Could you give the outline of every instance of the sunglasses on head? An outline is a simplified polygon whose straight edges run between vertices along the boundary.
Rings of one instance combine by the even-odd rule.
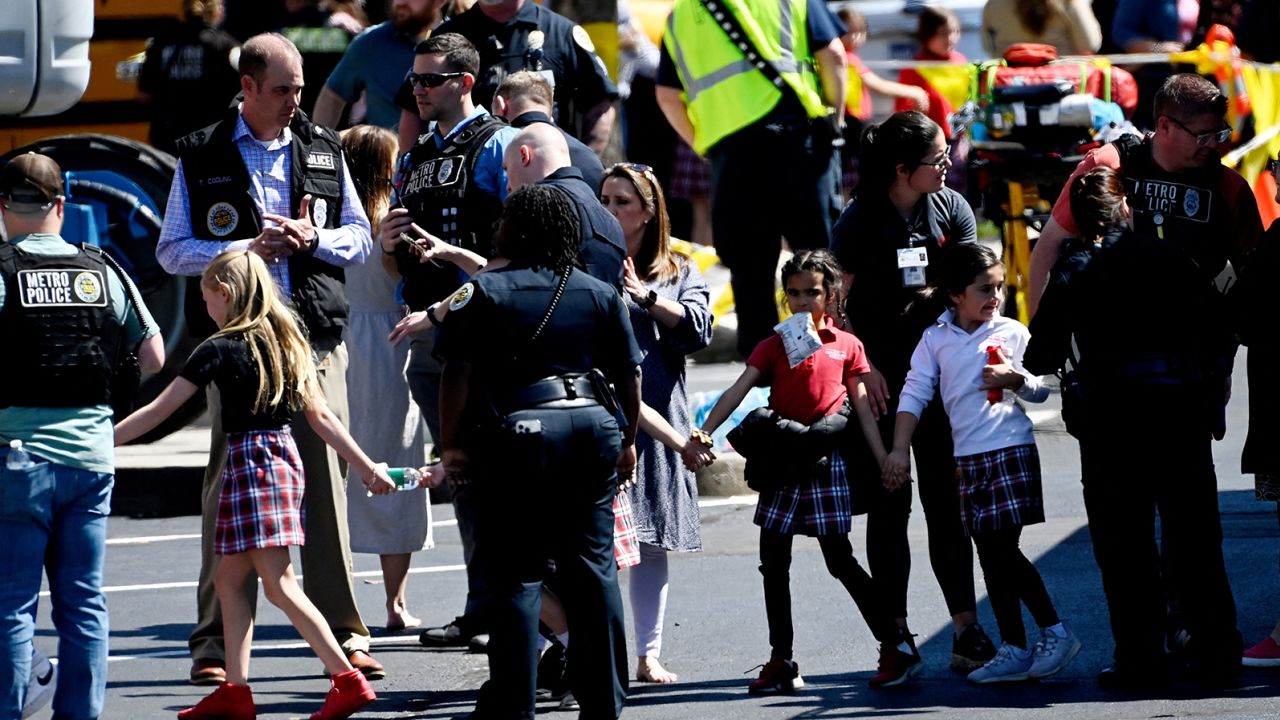
[[[409,72],[408,79],[411,85],[420,86],[426,88],[434,88],[442,85],[450,79],[459,78],[467,73],[461,72],[431,73],[421,73]]]
[[[627,162],[619,162],[610,167],[610,171],[616,168],[624,168],[640,174],[653,174],[653,168],[649,165]]]

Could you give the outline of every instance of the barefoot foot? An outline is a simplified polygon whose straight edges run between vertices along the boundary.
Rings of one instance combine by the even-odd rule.
[[[638,660],[636,674],[636,681],[650,683],[673,683],[678,680],[678,676],[664,668],[656,657],[641,656]]]

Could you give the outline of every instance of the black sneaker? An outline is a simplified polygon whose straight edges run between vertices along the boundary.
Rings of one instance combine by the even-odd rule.
[[[536,676],[536,700],[561,702],[570,692],[570,686],[567,663],[564,646],[557,642],[552,642],[543,654],[538,664]]]
[[[996,656],[996,648],[979,623],[975,623],[968,626],[958,635],[954,636],[950,666],[952,670],[966,672],[979,669]]]
[[[452,622],[444,626],[425,629],[419,636],[419,640],[422,645],[433,647],[467,647],[472,638],[480,634],[478,630],[469,624],[465,617],[458,617]]]

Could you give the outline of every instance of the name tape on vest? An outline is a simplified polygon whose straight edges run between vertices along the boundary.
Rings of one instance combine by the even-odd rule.
[[[1210,221],[1210,213],[1213,197],[1212,191],[1204,188],[1160,180],[1139,179],[1132,182],[1132,190],[1128,197],[1131,208],[1138,213],[1151,216],[1152,221],[1158,226],[1174,218],[1206,223]]]
[[[401,194],[406,195],[430,188],[444,187],[456,184],[461,176],[464,156],[458,155],[433,159],[414,168]]]
[[[17,279],[20,302],[23,307],[34,308],[57,307],[105,307],[107,302],[103,275],[99,272],[77,268],[60,269],[19,270]]]

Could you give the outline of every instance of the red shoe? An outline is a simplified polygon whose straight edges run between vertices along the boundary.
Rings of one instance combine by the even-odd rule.
[[[179,720],[256,720],[256,711],[249,685],[236,685],[225,681],[213,692],[193,707],[179,712],[178,716]]]
[[[357,668],[332,676],[332,686],[321,709],[310,716],[310,720],[342,720],[359,711],[377,698],[365,676]]]
[[[1247,667],[1280,667],[1280,644],[1268,636],[1259,643],[1243,652],[1242,664]]]
[[[798,664],[793,661],[779,658],[773,658],[767,664],[763,665],[759,676],[749,684],[748,690],[749,694],[776,693],[790,693],[804,686],[804,682],[799,673]]]

